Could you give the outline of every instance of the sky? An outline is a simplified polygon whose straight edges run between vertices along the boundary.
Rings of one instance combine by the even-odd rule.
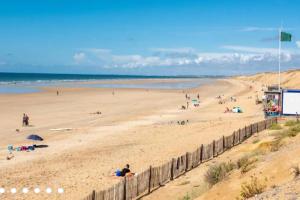
[[[125,74],[148,75],[225,75],[248,74],[265,71],[276,71],[278,67],[278,43],[279,27],[292,34],[292,42],[282,42],[282,70],[300,68],[300,0],[294,0],[165,0],[71,0],[12,0],[6,1],[0,0],[0,72],[74,73],[87,74]]]

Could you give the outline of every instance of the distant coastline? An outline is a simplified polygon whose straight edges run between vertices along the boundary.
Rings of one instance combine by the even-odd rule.
[[[100,88],[124,88],[147,89],[183,89],[194,88],[210,82],[215,79],[224,78],[224,76],[155,76],[133,75],[102,75],[80,74],[55,74],[33,73],[0,73],[0,94],[14,94],[27,93],[40,92],[41,88],[50,87],[55,87],[57,88],[66,87],[70,88],[75,87]]]
[[[7,82],[14,82],[37,81],[80,81],[95,80],[126,79],[162,79],[185,78],[221,78],[225,76],[216,76],[210,75],[196,76],[192,75],[180,76],[166,76],[144,75],[128,75],[106,74],[72,74],[38,73],[24,73],[4,72],[0,72],[0,83]]]

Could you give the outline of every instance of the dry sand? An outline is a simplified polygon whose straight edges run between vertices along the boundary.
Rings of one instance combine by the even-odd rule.
[[[279,80],[278,75],[278,73],[273,73],[267,72],[269,73],[261,73],[250,76],[241,76],[237,79],[244,80],[259,82],[265,85],[271,85],[278,84]],[[286,71],[281,73],[281,81],[282,87],[287,88],[295,88],[299,89],[300,87],[300,70],[289,70],[291,71]]]
[[[60,95],[56,97],[56,88],[46,88],[44,92],[30,94],[8,95],[0,95],[0,132],[0,186],[8,189],[15,187],[19,190],[16,195],[8,194],[0,195],[0,198],[9,199],[80,199],[90,193],[93,189],[101,190],[118,180],[110,175],[118,168],[122,168],[127,162],[132,166],[132,170],[138,172],[146,168],[150,165],[157,165],[185,152],[193,150],[202,143],[207,143],[223,135],[229,135],[234,130],[248,124],[263,119],[262,106],[257,106],[254,101],[256,95],[261,95],[261,85],[247,80],[228,79],[216,81],[212,84],[184,91],[180,90],[114,89],[114,96],[111,89],[79,88],[60,88]],[[29,145],[33,143],[26,140],[26,136],[31,133],[38,134],[46,140],[37,144],[48,144],[48,148],[38,149],[33,152],[16,152],[14,159],[6,161],[7,144],[18,145]],[[201,101],[200,107],[191,107],[187,110],[180,110],[181,105],[186,105],[185,93],[188,93],[194,99],[199,92]],[[32,189],[38,186],[43,190],[48,186],[56,190],[59,186],[66,190],[63,195],[42,193],[33,195]],[[227,101],[231,95],[237,97],[237,102],[227,102],[223,105],[219,105],[216,96],[224,94]],[[223,113],[225,107],[241,106],[244,112],[243,114]],[[22,113],[28,113],[32,127],[21,127]],[[21,187],[28,187],[31,191],[25,195],[20,193]],[[177,125],[177,120],[189,120],[188,125]],[[101,115],[91,114],[101,111]],[[247,98],[252,95],[252,99]],[[62,130],[66,128],[71,130]]]
[[[188,196],[192,199],[203,200],[209,199],[216,200],[225,199],[223,200],[240,199],[241,185],[246,182],[250,181],[252,177],[257,177],[259,181],[267,186],[266,191],[252,199],[298,199],[300,196],[300,178],[293,179],[292,167],[300,165],[299,155],[300,151],[300,135],[294,138],[288,139],[285,145],[278,151],[263,155],[259,158],[258,162],[254,164],[254,168],[245,174],[241,174],[240,170],[235,170],[224,180],[210,188],[205,181],[205,175],[209,167],[217,163],[230,161],[235,162],[240,158],[253,152],[260,144],[275,139],[269,135],[275,132],[268,130],[256,135],[240,145],[221,155],[221,156],[203,164],[163,187],[144,198],[145,200],[160,199],[182,199]],[[245,76],[235,78],[238,80],[248,81],[256,86],[257,88],[278,83],[278,75],[275,73],[264,73],[247,77]],[[300,85],[300,71],[288,71],[283,73],[282,72],[283,87],[288,88],[299,89]],[[239,98],[242,99],[250,94],[246,93]]]

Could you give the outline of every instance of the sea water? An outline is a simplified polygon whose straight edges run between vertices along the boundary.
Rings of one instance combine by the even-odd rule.
[[[188,76],[182,77],[184,76],[146,76],[124,75],[96,75],[74,74],[52,74],[30,73],[0,73],[0,93],[30,93],[42,91],[41,90],[42,87],[81,87],[104,88],[133,88],[156,89],[184,89],[197,87],[200,85],[210,82],[214,79],[221,77],[208,76],[194,77]],[[137,79],[158,79],[154,82],[144,83],[135,82],[131,83],[129,82],[123,83],[109,82],[115,80],[134,80]],[[99,81],[104,80],[106,81],[102,83],[95,83],[95,81]],[[176,81],[171,81],[175,78],[179,80]],[[159,81],[160,79],[164,79],[164,81]]]

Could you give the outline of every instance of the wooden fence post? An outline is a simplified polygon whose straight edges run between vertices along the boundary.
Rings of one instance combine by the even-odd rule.
[[[213,140],[213,157],[217,157],[215,147],[215,140]]]
[[[176,159],[172,158],[171,171],[171,180],[175,179],[174,178],[174,160]]]
[[[123,199],[126,200],[126,180],[127,182],[126,177],[125,175],[124,180],[124,190]]]
[[[203,157],[203,151],[204,147],[202,143],[201,145],[201,149],[200,158],[200,163],[202,163]]]
[[[151,174],[152,169],[151,171],[152,167],[150,164],[149,171],[149,179],[148,190],[148,194],[150,194],[151,190],[151,178],[152,172]]]
[[[96,194],[95,190],[93,190],[92,195],[92,200],[95,200]]]
[[[189,164],[189,154],[190,153],[186,152],[186,161],[185,165],[186,163],[185,172],[189,171],[188,170]]]

